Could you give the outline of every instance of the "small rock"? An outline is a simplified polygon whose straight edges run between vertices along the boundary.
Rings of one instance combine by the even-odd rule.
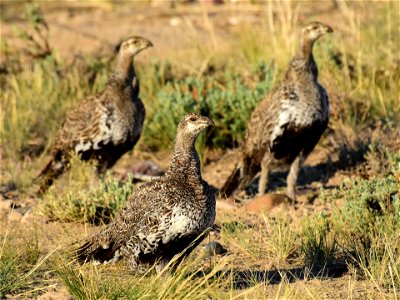
[[[153,162],[149,161],[146,160],[135,165],[129,170],[132,173],[154,176],[160,176],[164,175],[165,171]]]
[[[226,253],[227,253],[227,251],[220,243],[216,241],[212,241],[205,246],[206,250],[207,253],[212,256],[217,255],[222,255]]]
[[[267,194],[262,196],[253,198],[252,200],[245,204],[242,208],[245,211],[249,212],[253,212],[270,211],[277,206],[288,201],[288,197],[282,194]]]
[[[237,209],[237,207],[231,203],[227,201],[221,200],[217,200],[216,203],[216,210],[219,211],[233,211]]]

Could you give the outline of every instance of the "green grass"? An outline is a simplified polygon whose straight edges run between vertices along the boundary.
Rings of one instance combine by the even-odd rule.
[[[37,211],[52,220],[68,222],[79,222],[97,224],[109,223],[116,213],[125,203],[128,197],[134,189],[131,177],[128,177],[123,184],[117,179],[108,174],[97,183],[93,175],[95,167],[93,164],[83,163],[75,156],[71,162],[71,172],[68,173],[68,179],[66,184],[62,187],[52,187],[44,196],[37,207]]]
[[[0,232],[1,245],[0,246],[0,298],[3,298],[7,295],[15,293],[28,295],[34,293],[36,293],[44,289],[42,285],[47,286],[50,282],[45,282],[35,288],[36,277],[39,273],[43,274],[46,261],[51,254],[43,255],[40,251],[38,237],[33,230],[26,235],[20,235],[14,226],[12,229],[10,224],[6,224]]]
[[[211,270],[207,270],[203,262],[204,258],[200,255],[178,266],[174,273],[166,272],[162,275],[157,275],[153,272],[144,276],[136,275],[124,265],[114,266],[103,266],[95,267],[89,265],[83,267],[70,264],[65,264],[60,266],[57,271],[58,276],[67,288],[71,295],[78,299],[185,299],[203,299],[208,296],[219,295],[219,289],[226,284],[219,280],[217,274],[222,277],[225,271],[221,271],[228,261],[224,259],[216,264]]]
[[[375,282],[387,285],[396,290],[400,287],[400,262],[396,254],[400,249],[400,183],[398,178],[400,157],[398,153],[391,156],[391,172],[367,180],[359,179],[349,182],[334,192],[334,199],[340,196],[344,201],[344,205],[334,211],[332,220],[333,226],[339,228],[336,233],[339,244],[361,269],[366,277],[373,278]]]
[[[306,223],[304,227],[302,235],[303,239],[301,248],[301,252],[303,253],[306,266],[311,269],[321,270],[330,265],[334,261],[337,251],[337,247],[335,239],[331,236],[328,222],[323,215],[318,215],[314,218],[307,218]]]

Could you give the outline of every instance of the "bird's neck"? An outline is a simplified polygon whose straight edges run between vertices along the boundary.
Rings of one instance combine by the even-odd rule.
[[[131,86],[135,81],[136,75],[133,62],[133,58],[129,55],[120,52],[116,58],[116,62],[113,73],[110,78],[110,82],[112,82],[116,83],[121,86]]]
[[[302,58],[305,62],[309,64],[310,63],[313,61],[313,51],[314,41],[303,37],[299,48],[297,52],[297,55]]]
[[[318,74],[318,70],[313,56],[313,52],[314,40],[306,39],[308,38],[303,38],[301,43],[294,57],[289,64],[289,68],[286,74],[286,78],[289,79],[299,80],[303,79],[312,79],[313,81],[317,81]]]
[[[177,137],[175,143],[174,156],[171,163],[169,168],[168,173],[173,173],[175,177],[177,176],[184,179],[189,181],[194,180],[201,180],[200,163],[199,157],[194,145],[194,142],[187,142]]]

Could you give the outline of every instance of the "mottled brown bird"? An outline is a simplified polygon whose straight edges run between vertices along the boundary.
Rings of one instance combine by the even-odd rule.
[[[202,179],[199,158],[194,146],[198,134],[213,123],[210,119],[196,114],[191,114],[184,117],[179,123],[175,143],[174,155],[166,174],[159,179],[143,185],[136,189],[128,199],[126,204],[115,218],[112,223],[103,230],[87,239],[85,243],[76,251],[77,261],[84,262],[92,259],[100,263],[114,262],[121,257],[128,259],[131,269],[137,269],[139,265],[143,266],[156,264],[156,268],[158,272],[177,254],[185,250],[180,259],[189,254],[200,242],[205,235],[201,235],[212,226],[215,218],[215,190]]]
[[[316,40],[325,34],[333,31],[330,27],[318,22],[312,22],[302,30],[301,44],[297,52],[290,62],[283,81],[268,94],[259,104],[252,113],[242,146],[241,161],[225,183],[220,193],[229,197],[236,189],[243,190],[247,188],[257,173],[261,170],[258,194],[263,195],[268,184],[268,177],[271,167],[278,165],[290,166],[287,182],[287,196],[296,201],[296,185],[299,171],[305,159],[314,148],[327,126],[329,118],[329,103],[328,96],[325,90],[318,82],[318,70],[313,55],[313,46]]]
[[[152,42],[142,37],[134,36],[123,41],[120,46],[113,72],[104,90],[97,95],[88,97],[77,105],[67,116],[56,136],[54,145],[51,153],[52,158],[37,178],[40,182],[40,193],[45,192],[55,179],[61,175],[68,167],[71,152],[75,152],[83,160],[96,159],[99,174],[113,166],[122,155],[133,148],[141,135],[145,114],[145,108],[139,96],[139,83],[132,60],[141,51],[152,46]]]

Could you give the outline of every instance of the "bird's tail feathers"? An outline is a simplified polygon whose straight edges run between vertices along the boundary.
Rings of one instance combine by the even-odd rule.
[[[91,260],[102,263],[115,261],[119,259],[118,253],[118,249],[111,243],[107,245],[103,245],[97,240],[91,239],[74,251],[73,258],[76,259],[80,264],[87,262]]]

